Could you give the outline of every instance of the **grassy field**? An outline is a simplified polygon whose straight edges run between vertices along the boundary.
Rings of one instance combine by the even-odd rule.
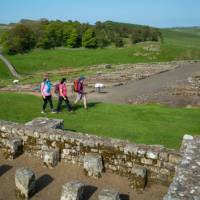
[[[153,144],[162,144],[170,148],[179,148],[182,138],[184,134],[200,134],[200,109],[184,109],[172,108],[154,105],[141,105],[137,106],[129,105],[117,105],[98,103],[89,103],[89,111],[85,111],[81,106],[76,107],[75,114],[68,113],[63,110],[63,114],[50,114],[45,116],[64,119],[66,129],[76,131],[110,137],[125,139],[138,143]],[[25,122],[31,120],[36,117],[42,116],[40,112],[42,102],[40,98],[28,95],[10,94],[0,93],[0,119],[15,121],[20,122]]]
[[[27,54],[11,56],[6,56],[16,68],[18,72],[22,74],[28,82],[32,80],[37,81],[42,77],[38,77],[38,73],[45,73],[54,70],[62,69],[67,68],[80,68],[83,70],[87,70],[89,66],[93,65],[109,63],[110,64],[117,64],[136,63],[143,62],[147,63],[151,62],[181,60],[200,59],[200,36],[199,38],[200,29],[161,29],[164,37],[164,43],[154,43],[148,42],[122,48],[115,48],[111,47],[103,49],[97,49],[93,50],[87,49],[75,49],[59,48],[47,50],[36,49]],[[160,46],[159,51],[149,51],[144,48],[151,46]],[[26,76],[31,74],[31,77]]]
[[[12,76],[9,71],[1,60],[0,61],[0,79],[8,79],[12,77]]]

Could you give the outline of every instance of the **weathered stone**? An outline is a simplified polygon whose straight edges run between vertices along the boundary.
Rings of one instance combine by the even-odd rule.
[[[182,158],[181,155],[175,154],[170,154],[169,157],[169,162],[175,164],[179,164]]]
[[[155,152],[151,150],[147,151],[146,157],[154,160],[158,159],[158,152]]]
[[[64,129],[64,120],[60,119],[52,119],[40,117],[39,118],[35,118],[35,119],[25,124],[26,126],[37,127],[37,128],[39,127],[51,129]]]
[[[30,196],[35,192],[36,180],[35,175],[33,171],[27,168],[21,168],[17,170],[16,171],[15,178],[16,192],[16,196],[21,199],[29,199]]]
[[[141,148],[137,150],[139,151],[137,152],[139,157],[144,157],[146,153],[146,150]]]
[[[193,136],[189,135],[184,135],[183,139],[186,140],[193,140],[195,138]]]
[[[82,183],[78,181],[72,181],[70,182],[65,184],[62,188],[62,192],[60,200],[83,200],[83,194],[85,185]]]
[[[84,169],[86,173],[88,176],[92,176],[96,178],[100,177],[103,171],[103,164],[101,155],[94,153],[91,153],[87,154],[84,158]]]
[[[44,151],[43,156],[43,162],[46,166],[50,168],[55,167],[58,163],[60,159],[60,153],[59,149],[49,149],[51,150]]]
[[[105,68],[108,69],[109,69],[113,66],[110,64],[105,64]]]
[[[169,154],[166,152],[160,152],[159,155],[159,159],[162,161],[168,162],[169,160]]]
[[[98,200],[120,200],[120,197],[118,192],[113,189],[104,189],[101,191],[100,192],[98,196]]]
[[[23,150],[23,140],[19,138],[16,138],[8,140],[8,142],[7,142],[4,150],[3,153],[6,159],[9,158],[9,159],[13,159],[22,154]]]
[[[170,171],[168,169],[162,168],[160,171],[160,172],[162,175],[166,175],[169,176],[170,175]]]
[[[131,184],[133,188],[138,189],[144,189],[146,184],[147,178],[147,169],[144,167],[137,165],[133,166],[133,167],[131,171]]]
[[[149,165],[153,165],[153,160],[144,158],[142,158],[141,161],[142,164]]]
[[[184,139],[182,145],[182,160],[176,168],[176,172],[172,183],[169,188],[168,192],[164,199],[165,200],[189,200],[200,199],[200,171],[198,163],[200,159],[199,153],[200,145],[200,137],[197,137],[197,136],[192,139]]]
[[[168,195],[167,195],[162,199],[165,200],[180,200],[180,198],[173,197]]]
[[[138,147],[136,145],[128,144],[124,147],[124,153],[126,154],[130,154],[128,153],[132,154],[137,155]]]

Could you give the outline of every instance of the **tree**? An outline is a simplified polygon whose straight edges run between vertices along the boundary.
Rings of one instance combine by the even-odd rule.
[[[124,42],[122,38],[118,35],[115,37],[115,41],[114,42],[116,47],[123,47],[124,46]]]
[[[26,25],[24,24],[17,24],[16,26],[7,32],[3,38],[3,51],[6,53],[11,54],[24,53],[30,50],[35,47],[36,41],[34,32]]]
[[[73,29],[71,32],[67,41],[67,46],[71,48],[73,48],[77,47],[78,39],[78,33],[76,29]]]
[[[88,48],[96,48],[97,46],[97,41],[96,37],[95,32],[92,28],[90,28],[86,30],[83,35],[82,40],[82,46]]]

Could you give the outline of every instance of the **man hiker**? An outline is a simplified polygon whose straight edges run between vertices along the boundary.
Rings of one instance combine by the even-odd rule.
[[[52,86],[50,80],[46,77],[41,84],[41,94],[43,98],[43,102],[44,101],[41,113],[44,114],[45,112],[46,107],[49,102],[49,104],[51,109],[51,113],[55,113],[53,108],[52,95],[52,89],[51,91]]]
[[[85,77],[83,76],[82,75],[79,79],[74,82],[74,90],[77,94],[76,99],[74,103],[75,104],[76,104],[81,100],[83,100],[84,104],[84,108],[87,109],[87,99],[85,89],[84,83]]]
[[[58,101],[57,112],[59,113],[61,110],[62,102],[64,101],[66,105],[69,112],[73,112],[72,108],[68,99],[67,94],[66,78],[63,78],[59,84],[58,85],[58,96],[59,94]]]

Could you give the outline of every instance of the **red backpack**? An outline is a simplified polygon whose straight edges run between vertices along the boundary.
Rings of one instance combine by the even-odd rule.
[[[74,92],[78,92],[79,82],[79,80],[74,80]]]

